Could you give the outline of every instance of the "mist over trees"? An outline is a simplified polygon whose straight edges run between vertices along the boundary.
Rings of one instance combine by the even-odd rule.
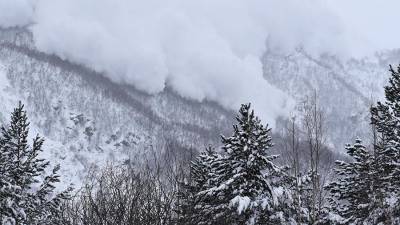
[[[61,192],[55,188],[62,178],[58,174],[60,166],[51,167],[49,162],[39,157],[44,140],[37,136],[29,143],[29,123],[24,107],[21,103],[15,109],[7,126],[2,127],[0,137],[0,222],[5,225],[53,224],[92,225],[142,224],[149,225],[255,225],[272,224],[276,225],[335,224],[400,224],[400,66],[396,69],[390,67],[391,77],[385,89],[385,102],[379,102],[370,109],[373,144],[357,139],[345,147],[346,156],[335,153],[328,148],[324,112],[320,105],[316,94],[305,100],[296,116],[281,121],[280,129],[272,133],[268,125],[264,125],[249,104],[244,104],[240,107],[231,135],[221,136],[221,147],[209,146],[199,153],[178,148],[171,142],[162,154],[149,154],[139,167],[127,161],[123,164],[110,163],[105,167],[91,169],[81,187],[74,191],[70,188]]]

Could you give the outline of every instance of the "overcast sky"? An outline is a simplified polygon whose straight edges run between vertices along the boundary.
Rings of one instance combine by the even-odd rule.
[[[348,45],[352,53],[357,56],[362,56],[363,54],[369,54],[375,51],[379,51],[383,49],[391,49],[400,47],[400,31],[398,28],[398,24],[400,20],[400,1],[396,0],[325,0],[328,6],[339,19],[345,29],[346,35],[348,35],[350,40],[348,41],[353,45]],[[356,43],[362,43],[362,47],[361,45]]]
[[[269,47],[284,52],[289,52],[299,46],[303,46],[305,50],[315,55],[326,52],[338,55],[343,58],[364,56],[381,50],[400,47],[399,31],[396,27],[400,17],[398,12],[400,1],[392,0],[379,1],[369,0],[145,0],[0,0],[0,25],[6,27],[30,24],[38,49],[48,53],[53,53],[72,61],[83,64],[106,74],[112,80],[119,83],[127,83],[150,93],[157,93],[169,86],[182,96],[200,101],[204,99],[213,100],[229,108],[236,109],[240,103],[251,101],[269,119],[286,112],[292,100],[263,79],[262,66],[259,59],[265,50],[267,39]]]

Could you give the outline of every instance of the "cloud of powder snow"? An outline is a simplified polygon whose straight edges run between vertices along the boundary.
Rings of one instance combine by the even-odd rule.
[[[158,93],[168,86],[182,96],[200,101],[205,99],[215,101],[230,109],[237,109],[241,103],[252,102],[263,118],[273,119],[278,115],[285,114],[290,106],[290,98],[266,81],[263,77],[262,65],[260,59],[267,46],[279,51],[290,51],[299,46],[314,54],[327,53],[343,55],[357,53],[359,49],[365,50],[364,44],[371,43],[370,38],[365,37],[367,26],[351,18],[351,9],[341,10],[348,5],[342,0],[335,1],[330,0],[184,0],[52,0],[0,0],[0,25],[7,27],[28,24],[35,24],[30,26],[38,49],[48,53],[53,53],[71,61],[83,64],[106,74],[113,82],[130,84],[149,93]]]
[[[0,0],[0,26],[3,27],[7,28],[9,27],[24,26],[32,22],[33,21],[35,0]]]

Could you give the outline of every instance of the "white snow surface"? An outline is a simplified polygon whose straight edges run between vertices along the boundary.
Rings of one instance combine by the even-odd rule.
[[[245,196],[244,197],[240,196],[235,196],[230,202],[230,206],[232,207],[236,207],[237,209],[238,214],[240,215],[240,214],[248,209],[250,209],[249,208],[251,204],[251,199],[249,197]]]

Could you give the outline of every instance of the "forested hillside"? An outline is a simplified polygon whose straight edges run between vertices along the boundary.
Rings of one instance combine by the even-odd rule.
[[[10,121],[2,129],[0,140],[0,216],[3,224],[168,224],[184,225],[195,224],[354,224],[398,224],[400,220],[399,196],[400,162],[399,148],[400,82],[400,66],[396,69],[390,68],[391,76],[385,90],[385,101],[374,104],[370,110],[373,143],[364,143],[360,138],[345,147],[347,157],[343,160],[337,160],[332,168],[326,168],[324,164],[330,152],[324,149],[322,126],[322,113],[315,102],[311,102],[303,115],[306,136],[298,135],[294,119],[285,140],[290,143],[285,151],[277,149],[287,160],[277,161],[280,156],[272,153],[273,141],[270,128],[259,119],[250,104],[243,104],[239,110],[230,136],[221,136],[221,147],[210,146],[197,155],[185,159],[172,157],[166,165],[158,155],[147,158],[140,168],[129,162],[122,164],[110,164],[102,168],[91,170],[83,181],[82,188],[74,190],[70,187],[60,191],[55,188],[62,178],[59,174],[60,164],[49,170],[50,162],[40,158],[44,140],[38,135],[30,142],[29,122],[24,107],[21,103],[12,112]],[[301,160],[300,154],[309,154],[309,158]],[[328,173],[333,168],[334,173]]]

